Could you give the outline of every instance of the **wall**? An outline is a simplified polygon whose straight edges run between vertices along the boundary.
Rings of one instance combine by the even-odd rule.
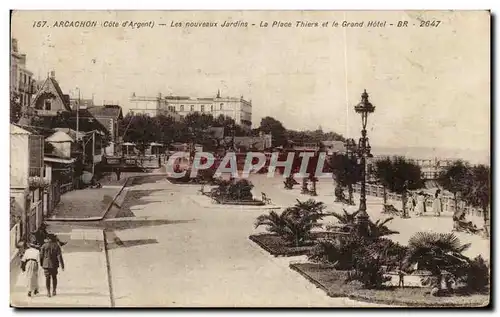
[[[45,82],[45,85],[41,88],[42,90],[41,94],[40,94],[35,103],[35,108],[38,109],[45,111],[38,111],[38,115],[57,115],[57,111],[68,111],[64,105],[63,100],[59,97],[57,92],[50,79]],[[51,100],[51,110],[45,110],[45,104],[45,100],[49,99]],[[48,93],[52,93],[53,97],[49,97]]]
[[[29,146],[29,135],[11,134],[10,137],[10,188],[27,188],[28,186],[29,155],[28,144]]]
[[[54,146],[54,148],[53,153],[58,156],[61,157],[67,158],[71,158],[71,142],[48,142]]]

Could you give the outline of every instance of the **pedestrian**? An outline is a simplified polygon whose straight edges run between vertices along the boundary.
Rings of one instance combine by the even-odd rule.
[[[117,168],[116,171],[117,181],[121,180],[120,179],[121,172],[119,168]]]
[[[410,192],[408,194],[408,198],[406,206],[408,213],[409,214],[414,212],[415,206],[416,204],[414,195]]]
[[[440,193],[442,191],[439,189],[437,189],[435,195],[433,203],[433,211],[435,216],[440,216],[440,215],[442,211],[442,201]]]
[[[39,294],[38,293],[39,286],[38,279],[39,264],[40,258],[40,253],[36,245],[32,243],[28,243],[28,248],[24,253],[21,259],[21,270],[24,272],[26,280],[27,294],[30,298],[33,295]]]
[[[64,269],[64,263],[61,248],[57,242],[57,237],[53,234],[49,234],[48,238],[45,242],[40,251],[40,261],[44,271],[47,294],[48,297],[55,296],[57,292],[57,277],[59,265],[63,271]],[[51,291],[51,281],[52,283],[52,294]]]
[[[423,192],[421,190],[418,194],[415,208],[417,216],[421,216],[424,214],[425,210],[425,196]]]

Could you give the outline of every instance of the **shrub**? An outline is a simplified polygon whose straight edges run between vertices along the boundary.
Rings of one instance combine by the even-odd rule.
[[[489,268],[487,262],[480,256],[478,256],[470,262],[468,268],[466,269],[465,276],[461,279],[465,282],[467,290],[479,292],[484,291],[489,287],[490,279]]]
[[[322,226],[317,221],[323,217],[322,209],[323,211],[325,205],[321,202],[318,202],[311,200],[304,202],[297,200],[297,204],[286,209],[279,215],[273,211],[266,215],[262,215],[258,217],[254,227],[262,225],[266,226],[267,231],[278,234],[290,243],[292,243],[297,247],[305,244],[309,241],[311,241],[311,229]]]
[[[239,180],[235,182],[237,183],[233,183],[228,186],[228,192],[227,190],[228,197],[232,200],[252,200],[253,198],[252,192],[251,192],[254,186],[249,180],[245,179],[241,179]]]
[[[357,281],[361,282],[364,287],[370,289],[377,288],[381,288],[384,282],[390,280],[390,277],[385,277],[382,268],[382,263],[379,257],[375,258],[370,257],[361,253],[356,256],[355,262],[355,266],[353,271],[349,272],[347,278],[345,282],[348,283],[353,281]]]
[[[354,269],[357,257],[363,257],[357,255],[365,253],[363,249],[368,242],[366,239],[355,235],[348,235],[344,236],[339,236],[335,239],[329,240],[320,240],[310,252],[308,256],[309,260],[316,262],[320,262],[329,264],[333,264],[336,269],[343,270],[347,270]]]

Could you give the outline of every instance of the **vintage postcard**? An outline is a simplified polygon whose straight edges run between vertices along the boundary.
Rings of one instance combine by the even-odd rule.
[[[491,15],[489,11],[15,11],[11,13],[10,66],[10,306],[15,307],[486,307],[490,305],[490,207],[491,193],[490,144],[490,32]]]

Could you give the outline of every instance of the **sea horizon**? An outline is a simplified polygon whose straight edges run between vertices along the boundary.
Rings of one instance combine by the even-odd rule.
[[[490,150],[480,150],[458,149],[449,148],[425,147],[381,147],[374,146],[372,149],[372,155],[387,155],[391,156],[396,155],[416,159],[432,159],[436,158],[441,159],[453,159],[451,160],[461,159],[472,164],[483,164],[490,165]]]

